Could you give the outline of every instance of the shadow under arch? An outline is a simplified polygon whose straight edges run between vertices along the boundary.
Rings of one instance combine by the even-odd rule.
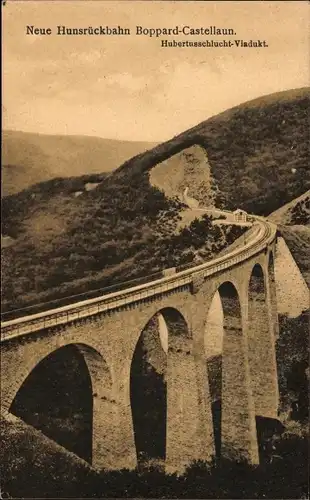
[[[278,308],[277,305],[277,295],[275,271],[275,263],[274,254],[272,250],[270,250],[268,260],[268,277],[269,281],[270,297],[271,311],[273,322],[273,329],[275,338],[278,338],[279,334]]]
[[[255,293],[266,294],[265,275],[262,267],[261,264],[257,263],[253,266],[250,276],[249,283],[249,293]],[[266,300],[266,298],[261,296],[259,300]]]
[[[141,333],[132,358],[130,378],[130,398],[135,442],[138,465],[142,467],[151,465],[162,466],[166,458],[167,422],[168,401],[167,394],[169,384],[167,379],[168,371],[168,360],[172,352],[180,353],[189,336],[187,325],[185,319],[179,311],[173,308],[162,308],[146,324]]]
[[[220,459],[221,441],[221,407],[222,385],[222,359],[224,328],[224,316],[221,298],[217,289],[212,298],[208,312],[204,336],[204,349],[206,360],[208,379],[208,389],[210,394],[211,408],[212,412],[213,430],[215,453],[216,458]]]
[[[213,327],[210,323],[217,323],[217,334],[222,336],[222,352],[215,357],[207,359],[208,375],[212,409],[215,449],[217,458],[227,458],[235,460],[246,460],[250,462],[257,462],[257,447],[254,414],[251,410],[250,401],[250,383],[247,368],[247,362],[242,323],[241,305],[238,290],[232,282],[226,281],[219,286],[213,297],[208,314],[205,335],[205,352],[207,358],[210,351],[208,343],[209,333],[208,329]],[[214,300],[217,300],[218,316],[214,311]]]
[[[266,339],[269,335],[269,322],[267,304],[266,284],[263,270],[261,264],[255,264],[252,269],[250,276],[248,287],[248,350],[250,377],[255,410],[255,415],[265,416],[264,399],[264,383],[263,381],[265,368],[266,344]]]
[[[252,269],[248,289],[248,352],[251,386],[254,404],[256,420],[257,436],[260,457],[261,461],[265,459],[266,444],[272,435],[272,432],[276,432],[279,427],[277,416],[278,399],[277,376],[275,349],[275,320],[272,299],[274,282],[273,257],[271,252],[268,261],[268,281],[260,264],[255,264]],[[267,283],[269,283],[269,300],[268,302]]]
[[[94,444],[93,439],[96,416],[96,399],[100,390],[100,395],[110,399],[112,388],[112,381],[110,372],[106,362],[99,352],[85,344],[71,343],[54,350],[37,364],[23,382],[16,394],[8,411],[39,430],[48,437],[88,462],[93,464],[93,456]]]

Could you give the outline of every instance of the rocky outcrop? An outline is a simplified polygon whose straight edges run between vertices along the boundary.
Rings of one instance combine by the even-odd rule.
[[[211,170],[206,150],[198,145],[194,145],[172,156],[168,159],[158,164],[151,169],[149,176],[151,184],[160,189],[170,198],[178,197],[184,203],[192,208],[196,208],[200,205],[205,207],[214,205],[214,199],[215,189],[211,174]]]

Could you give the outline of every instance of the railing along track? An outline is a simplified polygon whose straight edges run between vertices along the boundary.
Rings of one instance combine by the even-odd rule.
[[[53,326],[62,325],[73,321],[116,309],[160,294],[164,294],[168,292],[191,284],[194,276],[198,274],[205,278],[243,262],[260,252],[272,242],[276,235],[276,226],[258,217],[256,218],[258,229],[256,236],[244,245],[221,257],[162,278],[129,288],[67,305],[16,319],[1,322],[1,337],[2,341],[48,328]]]

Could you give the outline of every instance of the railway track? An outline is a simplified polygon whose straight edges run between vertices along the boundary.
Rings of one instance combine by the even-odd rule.
[[[259,217],[255,217],[257,230],[249,239],[246,244],[221,257],[213,260],[167,276],[154,278],[154,275],[146,276],[144,283],[133,284],[136,280],[120,284],[117,291],[111,291],[111,287],[89,292],[99,294],[91,298],[85,298],[85,294],[72,296],[38,306],[47,308],[51,303],[55,306],[43,311],[32,313],[34,306],[5,313],[1,317],[1,341],[7,340],[17,336],[27,334],[53,326],[66,324],[79,319],[116,309],[123,306],[135,303],[147,298],[189,285],[195,276],[207,277],[234,266],[245,261],[260,251],[275,239],[276,233],[276,226]],[[61,305],[62,300],[70,301],[69,305]],[[8,314],[14,314],[20,317],[8,318]]]

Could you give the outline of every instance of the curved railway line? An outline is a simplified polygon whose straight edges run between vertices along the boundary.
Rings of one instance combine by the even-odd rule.
[[[254,217],[255,221],[254,228],[251,235],[248,239],[247,243],[220,257],[199,265],[156,279],[152,275],[144,277],[145,283],[127,287],[132,282],[118,284],[118,290],[109,293],[111,287],[97,291],[101,295],[83,300],[75,301],[79,296],[66,297],[65,300],[74,300],[70,304],[50,309],[34,314],[27,314],[32,308],[21,309],[16,311],[16,316],[25,313],[23,317],[1,321],[1,342],[18,336],[27,334],[58,325],[62,325],[73,321],[116,309],[179,288],[190,285],[196,275],[205,278],[243,262],[260,252],[276,238],[276,226],[260,217]],[[14,314],[14,311],[2,315],[2,319],[9,314]]]

